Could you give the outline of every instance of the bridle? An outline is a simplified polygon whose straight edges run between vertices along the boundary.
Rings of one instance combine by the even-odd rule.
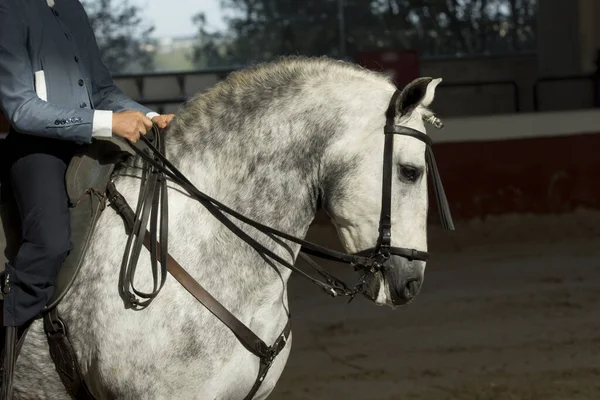
[[[291,331],[290,317],[282,332],[273,345],[269,346],[217,301],[168,254],[167,236],[168,219],[167,180],[173,181],[207,209],[214,217],[263,257],[268,258],[304,276],[333,296],[349,296],[351,301],[357,294],[364,292],[365,276],[378,272],[387,266],[391,256],[397,256],[412,260],[426,261],[430,253],[414,249],[391,246],[391,205],[393,158],[393,141],[395,135],[409,136],[426,143],[426,159],[432,178],[443,227],[450,230],[454,229],[447,201],[431,149],[431,139],[425,134],[410,128],[394,125],[396,113],[396,100],[400,92],[395,91],[386,114],[387,121],[384,129],[385,139],[383,164],[382,203],[379,237],[375,247],[356,254],[338,252],[295,237],[257,222],[233,210],[197,189],[164,155],[164,138],[159,129],[153,125],[152,133],[141,137],[141,142],[130,145],[143,161],[142,181],[135,213],[111,181],[106,189],[111,206],[124,218],[129,235],[121,270],[120,291],[133,308],[146,308],[159,293],[166,280],[167,272],[171,273],[190,293],[229,328],[246,348],[260,359],[260,367],[257,379],[246,399],[251,399],[258,390],[275,358],[284,347]],[[324,282],[313,277],[260,243],[232,222],[231,217],[257,229],[293,254],[284,240],[300,245],[300,256],[323,277]],[[138,291],[133,284],[142,245],[150,249],[155,288],[149,293]],[[351,288],[340,279],[330,274],[311,259],[309,255],[351,265],[362,273],[360,280]]]
[[[419,131],[405,126],[395,125],[396,109],[396,100],[401,92],[397,90],[393,95],[386,113],[386,124],[384,128],[385,140],[384,145],[382,191],[382,202],[379,229],[379,237],[374,248],[365,250],[358,254],[370,256],[376,262],[370,273],[381,269],[388,261],[391,255],[402,257],[412,261],[427,261],[429,257],[428,252],[410,248],[391,247],[391,211],[394,135],[411,137],[421,141],[426,144],[426,162],[428,169],[431,173],[432,181],[440,215],[442,226],[448,230],[454,230],[454,226],[447,200],[432,150],[432,139],[427,135]]]

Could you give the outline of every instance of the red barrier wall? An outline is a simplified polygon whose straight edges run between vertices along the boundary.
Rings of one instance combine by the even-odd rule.
[[[529,212],[536,213],[550,213],[571,211],[578,207],[600,208],[600,133],[598,134],[577,134],[560,136],[505,140],[447,143],[434,144],[434,150],[439,168],[453,214],[457,218],[481,217],[492,214]]]

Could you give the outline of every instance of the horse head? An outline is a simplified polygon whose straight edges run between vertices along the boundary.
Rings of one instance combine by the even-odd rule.
[[[346,134],[340,136],[330,149],[329,160],[335,160],[336,166],[330,166],[329,171],[335,172],[335,179],[329,178],[322,192],[324,207],[337,229],[342,244],[348,253],[360,253],[376,247],[380,232],[380,222],[384,187],[382,191],[384,142],[385,109],[376,93],[349,102],[359,103],[351,106],[356,123],[348,125]],[[427,242],[428,187],[427,183],[428,167],[426,160],[426,143],[411,136],[396,136],[393,144],[391,188],[388,192],[391,196],[391,246],[427,251]],[[392,254],[388,262],[382,269],[365,275],[366,290],[365,295],[379,305],[399,306],[411,302],[419,292],[423,282],[426,262],[407,258]],[[424,122],[429,121],[439,126],[440,122],[428,108],[433,101],[436,88],[442,79],[420,78],[413,81],[391,100],[394,125],[426,134]],[[375,104],[366,107],[360,112],[360,103]],[[389,100],[391,92],[385,97]]]

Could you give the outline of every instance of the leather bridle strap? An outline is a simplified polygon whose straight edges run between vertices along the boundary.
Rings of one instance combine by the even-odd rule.
[[[200,191],[162,154],[152,145],[146,137],[141,137],[143,143],[151,149],[155,157],[159,159],[162,165],[157,164],[153,159],[148,159],[148,162],[155,164],[162,172],[187,191],[191,197],[198,201],[203,205],[220,221],[224,223],[230,220],[222,214],[224,212],[252,227],[266,234],[270,234],[292,242],[301,245],[301,252],[315,256],[320,258],[352,265],[369,269],[373,267],[373,261],[369,256],[364,256],[365,252],[350,254],[343,253],[323,247],[308,241],[300,239],[255,221],[235,211]],[[418,257],[425,252],[420,252],[414,253],[413,249],[403,249],[397,253],[401,256],[418,254]],[[237,236],[247,235],[234,225],[228,224]],[[131,146],[144,159],[148,158],[147,154],[135,146]],[[267,254],[272,252],[256,242]],[[248,237],[248,240],[255,242],[253,238]],[[214,214],[220,214],[220,217]],[[289,267],[287,263],[283,264]],[[278,258],[276,261],[280,262]]]
[[[390,255],[394,255],[402,257],[412,261],[412,260],[425,261],[429,260],[430,254],[427,252],[421,251],[414,249],[402,248],[390,246],[388,247]],[[367,249],[362,251],[356,254],[367,256],[373,253],[374,249],[370,248],[372,249]]]
[[[166,180],[160,169],[152,166],[145,159],[142,171],[142,182],[140,186],[140,193],[136,211],[128,227],[129,235],[122,263],[120,277],[120,293],[127,298],[132,307],[141,308],[147,307],[158,294],[166,282],[167,272],[167,264],[165,256],[168,248],[168,197]],[[152,292],[147,293],[137,290],[134,285],[135,275],[147,226],[150,220],[150,231],[154,239],[148,244],[151,255],[151,264],[153,273],[154,287]],[[160,244],[162,248],[162,256],[158,256],[158,248],[159,244],[156,240],[158,224],[159,203],[160,205]],[[158,149],[164,149],[164,139],[160,134],[156,141]],[[156,262],[160,260],[160,268]]]
[[[270,234],[301,245],[301,251],[310,254],[323,258],[369,269],[373,267],[373,261],[368,257],[346,254],[325,248],[282,232],[254,221],[240,214],[200,191],[157,150],[146,138],[142,136],[142,141],[152,150],[154,157],[158,158],[160,164],[137,146],[132,146],[137,153],[145,160],[170,178],[189,193],[194,199],[198,201],[218,220],[241,239],[261,254],[265,255],[288,268],[297,272],[309,279],[330,294],[334,296],[340,295],[353,296],[357,294],[357,288],[350,289],[343,281],[328,274],[322,269],[318,272],[322,275],[326,274],[328,283],[321,282],[312,277],[258,242],[246,233],[224,215],[224,212],[266,234]]]
[[[163,165],[158,164],[136,146],[132,146],[135,151],[143,158],[158,168],[172,180],[183,188],[196,200],[206,207],[209,208],[212,214],[214,210],[223,217],[221,218],[217,217],[221,222],[223,218],[227,219],[222,212],[224,212],[252,227],[266,234],[271,234],[302,246],[301,251],[313,255],[326,259],[356,265],[369,262],[365,257],[338,252],[298,238],[257,222],[237,212],[209,196],[199,190],[160,152],[152,145],[146,137],[141,137],[143,143],[151,149],[154,155]]]
[[[388,134],[395,135],[406,136],[415,138],[425,143],[428,147],[432,145],[432,141],[431,137],[426,134],[415,129],[410,128],[405,126],[394,125],[393,122],[388,121],[384,129],[384,132],[387,136]]]
[[[442,227],[447,230],[455,230],[455,228],[450,209],[439,173],[433,152],[431,146],[428,146],[426,152],[426,160],[431,172],[431,178],[433,185],[440,218]]]
[[[380,222],[379,242],[377,244],[378,248],[385,257],[389,257],[390,253],[391,239],[391,201],[392,179],[393,138],[393,135],[386,134],[385,139],[383,159],[382,199]]]

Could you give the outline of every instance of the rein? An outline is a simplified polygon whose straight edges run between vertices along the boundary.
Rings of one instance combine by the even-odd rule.
[[[166,283],[167,271],[192,295],[231,330],[245,348],[260,359],[258,376],[250,392],[245,399],[250,400],[258,390],[276,357],[285,346],[291,332],[291,320],[288,312],[288,322],[274,343],[269,346],[213,297],[180,265],[168,253],[168,207],[167,178],[183,188],[192,198],[200,203],[220,222],[263,257],[267,257],[307,278],[332,296],[348,296],[351,300],[358,294],[363,292],[367,274],[373,274],[386,267],[391,255],[398,256],[411,260],[427,261],[429,253],[415,249],[391,247],[391,208],[393,141],[395,135],[411,136],[425,143],[427,147],[426,160],[432,175],[433,184],[444,228],[453,230],[454,226],[431,148],[431,139],[425,134],[410,128],[394,125],[396,99],[399,93],[395,92],[386,115],[382,192],[382,208],[380,222],[380,235],[375,248],[352,254],[335,251],[295,237],[255,221],[235,211],[199,190],[164,156],[165,148],[164,138],[157,126],[153,124],[152,131],[156,145],[145,136],[141,136],[141,143],[130,144],[143,162],[142,179],[135,213],[111,180],[107,187],[107,194],[110,204],[124,220],[129,235],[122,263],[119,286],[121,294],[133,308],[140,309],[149,306]],[[253,227],[293,254],[284,240],[301,245],[299,254],[325,281],[316,279],[260,243],[236,225],[230,217]],[[353,287],[329,273],[311,259],[308,255],[328,260],[349,264],[364,273]],[[142,246],[150,251],[153,276],[153,290],[148,293],[137,290],[133,284]]]
[[[309,264],[324,278],[326,283],[314,278],[260,243],[234,224],[225,214],[229,215],[253,227],[275,240],[282,246],[288,247],[281,239],[287,240],[301,245],[301,252],[329,260],[350,264],[357,270],[363,269],[373,272],[380,270],[382,266],[372,257],[357,254],[354,255],[338,252],[298,238],[257,222],[233,210],[197,189],[151,142],[148,138],[142,136],[141,140],[147,148],[141,150],[139,145],[131,146],[144,162],[143,170],[153,178],[149,180],[146,185],[142,184],[136,215],[134,228],[133,234],[137,236],[136,247],[132,253],[136,262],[139,255],[141,228],[146,226],[149,209],[153,203],[148,202],[154,179],[160,180],[162,184],[166,184],[165,176],[181,187],[195,200],[202,204],[213,216],[241,239],[262,255],[265,255],[288,268],[299,273],[333,296],[348,296],[353,297],[362,291],[362,281],[351,289],[346,283],[330,274],[326,270],[314,263]],[[137,291],[131,291],[126,294],[134,305],[142,306],[147,304],[136,299]],[[157,127],[153,125],[153,132],[159,143],[163,140]],[[135,269],[130,269],[127,275],[128,281],[134,277]],[[414,254],[406,250],[406,256],[411,258]],[[161,198],[166,200],[166,189]],[[166,212],[168,205],[162,204]],[[139,219],[137,215],[141,215],[144,220]],[[153,198],[155,205],[157,195]]]

